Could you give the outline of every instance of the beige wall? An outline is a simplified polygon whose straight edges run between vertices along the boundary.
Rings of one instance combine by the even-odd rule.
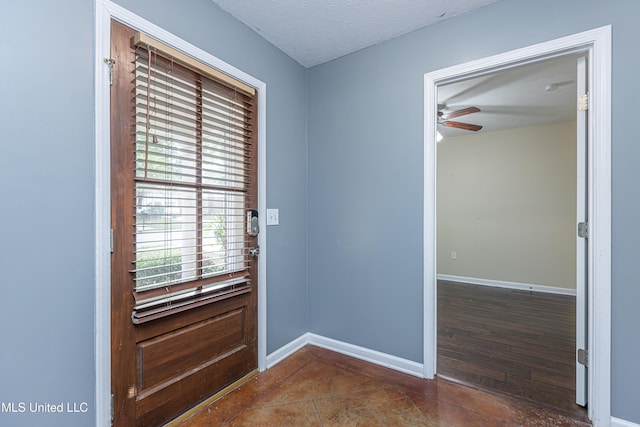
[[[574,121],[548,125],[446,138],[438,144],[437,240],[438,274],[575,289],[575,277],[576,125]],[[451,260],[451,251],[457,252],[457,260]]]

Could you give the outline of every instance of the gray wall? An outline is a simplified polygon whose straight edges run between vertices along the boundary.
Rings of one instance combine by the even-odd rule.
[[[94,287],[94,198],[93,73],[94,1],[87,0],[4,2],[0,16],[0,124],[2,129],[0,163],[0,223],[4,225],[0,238],[0,267],[3,271],[0,321],[4,331],[0,353],[0,403],[27,403],[26,412],[16,414],[0,413],[0,426],[91,426],[95,421]],[[267,206],[280,208],[281,226],[269,227],[268,266],[268,353],[308,331],[307,319],[306,126],[306,70],[208,0],[195,0],[191,2],[122,0],[119,4],[267,83]],[[89,402],[89,411],[84,414],[29,414],[28,403]]]
[[[309,188],[309,317],[312,332],[420,362],[422,358],[422,311],[423,73],[609,24],[613,24],[613,118],[612,165],[613,171],[612,290],[613,296],[612,415],[640,423],[640,371],[637,366],[640,355],[638,303],[640,299],[638,251],[634,248],[640,236],[634,220],[640,216],[640,200],[637,196],[640,169],[636,166],[640,153],[634,116],[640,64],[636,44],[640,36],[640,2],[633,0],[598,1],[594,0],[537,1],[505,0],[492,5],[310,69],[309,76],[308,184]]]
[[[11,414],[0,412],[0,426],[68,425],[87,426],[93,424],[94,414],[94,253],[93,106],[92,24],[93,4],[89,1],[70,1],[65,3],[37,1],[4,3],[0,15],[0,124],[1,131],[0,174],[0,267],[1,273],[0,324],[3,330],[0,352],[0,403],[26,403],[25,413]],[[62,402],[88,403],[89,411],[83,414],[29,414],[29,403],[58,404]]]

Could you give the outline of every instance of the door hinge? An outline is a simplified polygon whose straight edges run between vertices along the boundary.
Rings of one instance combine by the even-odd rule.
[[[110,252],[113,253],[114,251],[114,231],[112,227],[110,230]]]
[[[104,58],[104,62],[106,63],[109,68],[109,78],[110,86],[114,85],[113,84],[113,65],[114,67],[116,61],[110,58]]]
[[[585,222],[581,222],[579,223],[578,224],[578,237],[588,239],[589,237],[589,223]]]
[[[587,367],[589,366],[589,354],[588,350],[582,349],[578,349],[577,354],[578,363],[579,363]]]
[[[115,416],[114,407],[114,394],[111,394],[110,404],[110,408],[111,424],[113,425],[114,420]]]
[[[583,111],[587,111],[589,108],[589,94],[588,92],[579,96],[578,97],[578,111],[583,112]]]

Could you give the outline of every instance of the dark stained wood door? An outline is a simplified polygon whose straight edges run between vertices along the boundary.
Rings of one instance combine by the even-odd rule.
[[[136,31],[112,20],[111,31],[111,56],[114,61],[111,91],[111,214],[114,242],[111,260],[111,386],[114,397],[114,426],[154,426],[163,424],[230,384],[257,369],[257,260],[246,255],[248,281],[232,290],[194,305],[189,309],[153,317],[149,321],[135,322],[132,315],[136,308],[135,292],[136,287],[132,264],[135,258],[136,232],[135,142],[136,124],[135,72],[136,50],[132,43]],[[247,168],[253,178],[247,180],[242,199],[242,211],[256,209],[257,197],[256,143],[250,136],[247,145]],[[257,237],[244,234],[242,253],[250,246],[257,246]]]

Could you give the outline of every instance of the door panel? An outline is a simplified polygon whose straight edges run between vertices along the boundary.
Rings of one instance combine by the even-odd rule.
[[[215,167],[216,180],[230,161],[229,147],[238,148],[217,135],[215,144],[227,150],[213,167],[200,155],[194,170],[202,175],[197,186],[208,180],[214,183],[201,189],[192,184],[187,190],[198,195],[197,201],[187,207],[155,204],[154,217],[170,216],[181,218],[176,209],[199,211],[194,217],[198,223],[193,228],[198,251],[189,254],[189,265],[206,273],[193,279],[193,303],[180,307],[169,298],[158,315],[154,304],[149,316],[141,320],[137,316],[135,273],[137,225],[136,182],[142,182],[135,170],[140,118],[140,105],[138,105],[138,128],[136,128],[136,84],[140,84],[139,68],[136,75],[136,48],[133,43],[136,31],[112,20],[111,31],[111,57],[115,62],[111,92],[111,215],[114,245],[111,261],[111,328],[112,392],[114,396],[114,426],[154,426],[163,424],[257,368],[257,259],[245,255],[248,247],[257,246],[257,236],[242,235],[238,228],[246,229],[237,219],[242,213],[255,208],[257,197],[257,151],[255,123],[247,129],[242,156],[247,159],[244,167],[248,172],[246,178],[235,179],[233,192],[240,187],[241,195],[219,196],[225,189],[214,188],[218,184],[205,175]],[[202,110],[232,108],[206,105],[203,95],[202,107],[196,106],[193,120],[196,148],[210,157],[214,144],[207,145],[205,132],[200,128],[206,120]],[[215,274],[207,263],[214,249],[232,251],[230,265],[234,268],[241,264],[246,267],[246,271]],[[237,284],[224,291],[207,291],[207,285],[223,283],[223,279]],[[207,89],[199,79],[193,91],[199,98]],[[173,289],[184,293],[189,285],[182,277]],[[255,104],[242,104],[249,117],[256,117]],[[178,188],[174,192],[186,192],[186,186],[171,183],[165,187]],[[158,293],[152,298],[163,298],[164,285],[152,291]],[[164,234],[170,236],[177,234],[170,223]],[[159,144],[171,144],[170,136],[164,134]],[[167,259],[185,258],[184,254],[173,254]],[[174,296],[170,283],[166,288],[167,295]],[[234,129],[235,142],[241,138]],[[181,109],[182,126],[186,113]],[[226,229],[226,239],[223,244],[214,238],[224,239]]]
[[[136,358],[138,378],[138,394],[136,398],[138,425],[157,425],[167,421],[167,404],[174,408],[172,418],[184,411],[255,369],[254,358],[246,328],[248,313],[246,302],[241,298],[235,298],[215,308],[208,306],[201,309],[197,316],[191,315],[192,323],[177,329],[173,328],[168,321],[164,328],[153,327],[153,331],[140,331],[141,341],[137,343],[138,353]]]
[[[167,333],[137,343],[137,350],[138,392],[140,397],[152,391],[172,384],[176,378],[187,376],[215,362],[225,354],[246,349],[246,337],[243,325],[246,317],[246,307],[241,307],[230,312],[215,316],[177,330],[172,328]]]
[[[196,371],[214,362],[225,353],[233,351],[240,351],[246,347],[243,324],[246,316],[246,308],[242,307],[227,313],[213,317],[177,330],[172,329],[165,334],[137,343],[138,360],[138,385],[139,395],[143,394],[149,389],[168,385],[178,376],[182,376]]]

